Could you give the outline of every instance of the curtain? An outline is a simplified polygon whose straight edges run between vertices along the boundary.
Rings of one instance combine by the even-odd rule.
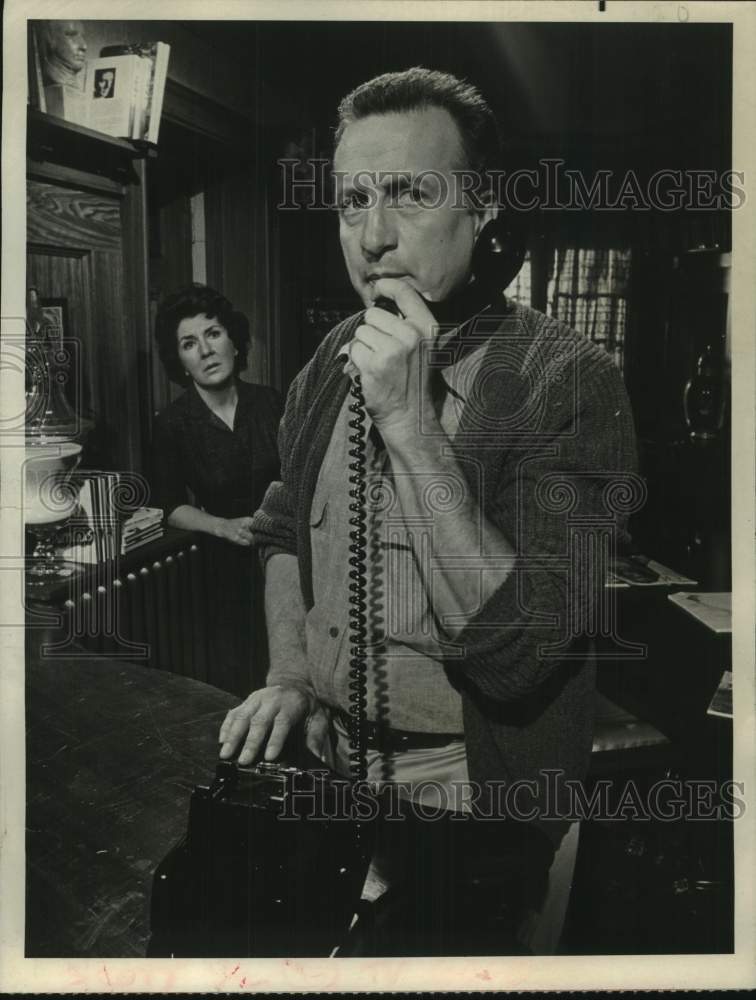
[[[587,336],[606,350],[621,370],[623,361],[631,251],[624,249],[611,249],[605,250],[569,248],[555,251],[548,284],[547,299],[549,313]]]

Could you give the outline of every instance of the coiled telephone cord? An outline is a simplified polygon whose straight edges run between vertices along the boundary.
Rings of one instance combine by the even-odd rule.
[[[349,760],[351,776],[356,781],[365,781],[367,774],[367,762],[365,744],[365,729],[367,702],[366,651],[367,629],[367,544],[365,403],[359,374],[352,378],[350,411],[352,417],[349,422],[350,435],[349,494],[350,527],[349,614],[350,665],[349,670],[349,712],[351,723]]]

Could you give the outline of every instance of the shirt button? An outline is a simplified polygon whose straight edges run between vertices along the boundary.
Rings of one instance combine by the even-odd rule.
[[[329,635],[333,638],[334,638],[338,637],[339,631],[339,629],[335,626],[331,626],[329,629]]]

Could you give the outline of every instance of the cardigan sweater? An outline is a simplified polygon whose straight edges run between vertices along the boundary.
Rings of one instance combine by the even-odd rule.
[[[467,624],[455,641],[464,645],[464,655],[445,662],[447,674],[462,694],[465,735],[474,806],[478,815],[508,815],[533,820],[558,844],[574,801],[568,786],[586,776],[592,741],[595,669],[592,652],[596,612],[604,582],[604,567],[585,559],[581,539],[599,538],[604,553],[623,540],[631,496],[637,488],[635,438],[630,407],[619,371],[604,350],[567,326],[536,311],[503,300],[493,315],[493,306],[465,322],[443,347],[448,358],[486,343],[486,355],[467,391],[457,433],[450,444],[475,499],[516,550],[515,568]],[[276,552],[296,555],[305,608],[313,607],[310,538],[310,508],[320,467],[350,383],[336,354],[352,338],[364,312],[337,324],[292,383],[279,431],[281,481],[272,484],[253,520],[252,533],[264,560]]]

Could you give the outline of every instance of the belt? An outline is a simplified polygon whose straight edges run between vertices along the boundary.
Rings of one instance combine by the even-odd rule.
[[[464,733],[447,733],[408,731],[391,728],[383,724],[366,721],[363,730],[366,749],[374,750],[387,754],[418,749],[436,748],[445,746],[454,741],[464,741]],[[338,713],[337,719],[348,735],[352,730],[352,718],[344,713]]]

